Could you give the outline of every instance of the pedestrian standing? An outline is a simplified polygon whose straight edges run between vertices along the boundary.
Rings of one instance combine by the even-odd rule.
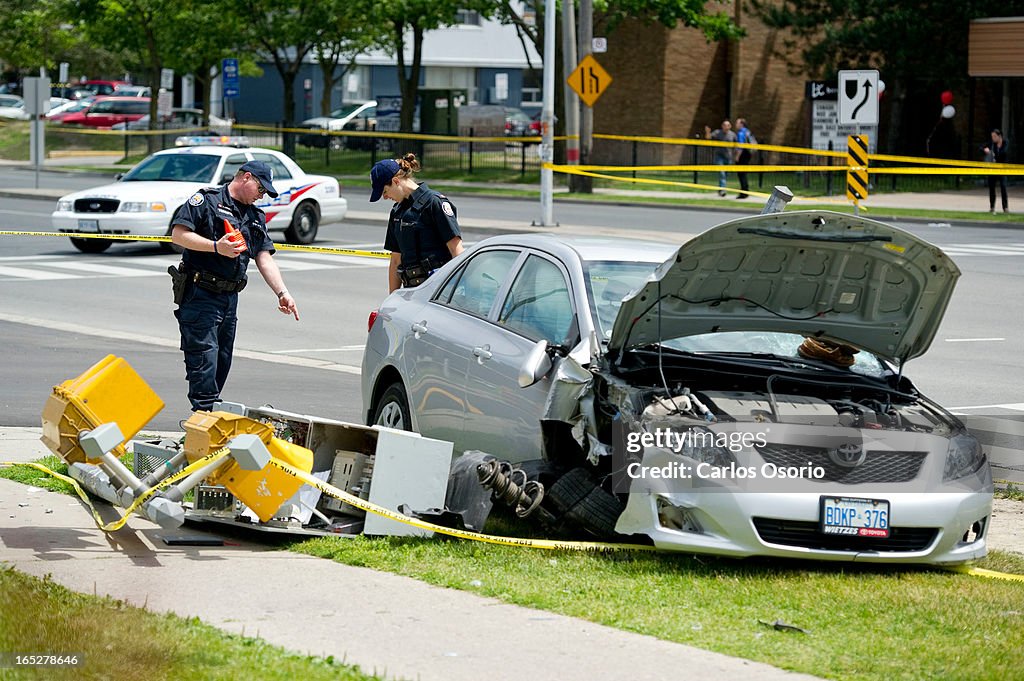
[[[747,124],[745,118],[738,118],[736,124],[737,124],[736,141],[740,144],[756,145],[757,141]],[[749,148],[737,148],[735,156],[735,161],[737,165],[750,165],[752,157],[752,150]],[[749,185],[748,172],[737,172],[741,190],[736,199],[745,199],[748,195]]]
[[[286,288],[280,271],[272,256],[276,250],[268,234],[264,212],[254,205],[264,194],[276,198],[270,165],[260,161],[249,161],[241,166],[231,181],[225,185],[200,190],[178,209],[172,219],[172,242],[185,249],[176,281],[175,301],[178,305],[175,315],[178,320],[189,388],[188,397],[193,410],[209,411],[219,399],[231,366],[237,321],[237,294],[246,286],[248,261],[252,258],[264,280],[276,295],[279,311],[299,319],[296,302]]]
[[[991,134],[991,143],[982,149],[986,162],[1007,163],[1007,143],[999,129],[992,129]],[[995,187],[998,180],[1000,188],[1003,213],[1008,213],[1007,176],[988,175],[988,183],[990,203],[990,213],[995,214],[995,205],[996,198]]]
[[[372,187],[370,201],[375,202],[383,197],[395,202],[390,214],[384,248],[391,252],[388,282],[390,293],[401,287],[412,287],[420,285],[437,269],[464,251],[455,207],[446,196],[429,188],[427,184],[412,179],[421,167],[414,153],[408,153],[400,159],[388,159],[380,161],[373,166],[370,173]]]
[[[721,142],[734,143],[737,141],[736,133],[732,131],[732,126],[730,120],[724,120],[720,128],[712,131],[710,126],[705,126],[705,138]],[[713,159],[715,165],[732,165],[734,149],[724,146],[715,146]],[[723,197],[726,196],[726,172],[723,170],[719,172],[719,195]]]

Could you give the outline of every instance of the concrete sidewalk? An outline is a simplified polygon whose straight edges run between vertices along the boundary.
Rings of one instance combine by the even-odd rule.
[[[521,681],[525,675],[562,681],[695,679],[743,678],[747,681],[814,678],[768,666],[546,612],[515,606],[465,592],[428,585],[417,580],[279,550],[237,539],[225,547],[166,546],[162,537],[203,534],[189,525],[171,533],[135,515],[124,529],[108,535],[98,530],[86,508],[75,498],[0,479],[0,562],[37,577],[50,575],[54,581],[79,592],[107,595],[153,611],[199,618],[226,631],[253,636],[299,653],[334,657],[389,678],[446,681]],[[39,440],[39,428],[0,428],[0,461],[30,461],[48,453]]]

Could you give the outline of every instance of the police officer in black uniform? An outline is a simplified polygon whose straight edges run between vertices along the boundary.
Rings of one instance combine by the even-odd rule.
[[[178,319],[189,387],[188,396],[193,410],[210,410],[219,398],[230,369],[236,328],[237,295],[247,284],[246,272],[249,260],[253,259],[263,278],[277,296],[279,311],[299,319],[296,303],[285,287],[280,271],[272,256],[276,249],[268,234],[264,212],[253,205],[265,194],[275,198],[271,166],[261,161],[250,161],[242,165],[230,182],[222,186],[202,189],[177,209],[172,221],[172,242],[186,249],[177,275],[172,271],[175,282],[175,301],[179,304],[174,316]],[[232,234],[227,228],[228,224],[238,233]]]
[[[420,285],[439,267],[461,253],[464,249],[454,206],[446,196],[413,179],[412,175],[421,168],[415,154],[409,153],[399,160],[389,159],[378,162],[371,169],[371,202],[378,201],[382,196],[395,202],[390,215],[384,248],[391,251],[389,274],[389,293],[402,286],[409,287]]]

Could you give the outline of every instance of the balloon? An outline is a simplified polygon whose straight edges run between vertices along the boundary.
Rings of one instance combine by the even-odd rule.
[[[943,105],[947,106],[952,104],[953,100],[953,93],[947,90],[942,92],[940,98]]]
[[[955,108],[951,105],[947,105],[942,108],[941,115],[942,117],[948,119],[953,118],[956,112]]]

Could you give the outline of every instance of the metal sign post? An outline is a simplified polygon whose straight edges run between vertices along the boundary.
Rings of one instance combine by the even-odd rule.
[[[51,87],[49,77],[26,77],[23,81],[23,91],[26,111],[31,116],[30,131],[30,160],[34,167],[35,173],[34,187],[39,189],[39,178],[40,168],[45,158],[44,118],[48,108]]]
[[[542,165],[553,162],[554,138],[553,132],[554,120],[554,87],[556,15],[555,0],[545,0],[545,25],[543,87],[542,130],[542,141],[539,152],[540,160],[542,164],[540,194],[542,215],[539,225],[550,226],[554,224],[553,213],[553,170]]]

